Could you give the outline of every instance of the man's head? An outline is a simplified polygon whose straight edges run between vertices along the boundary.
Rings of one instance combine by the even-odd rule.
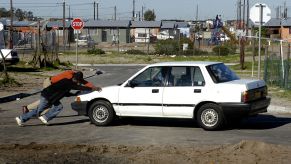
[[[78,83],[81,82],[83,79],[83,73],[79,71],[78,71],[74,73],[72,81],[73,79],[73,81]]]

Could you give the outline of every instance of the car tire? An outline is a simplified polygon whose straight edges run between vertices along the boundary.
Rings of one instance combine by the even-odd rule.
[[[224,123],[224,119],[220,106],[216,104],[210,103],[202,105],[198,111],[197,120],[199,125],[205,130],[218,130],[222,128],[223,128]]]
[[[112,105],[108,102],[106,101],[100,100],[98,101],[97,101],[92,104],[91,105],[88,111],[88,115],[92,123],[98,126],[105,126],[109,125],[113,122],[115,115]]]

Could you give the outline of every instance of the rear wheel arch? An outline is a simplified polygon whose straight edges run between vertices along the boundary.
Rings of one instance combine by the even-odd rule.
[[[204,105],[210,103],[218,105],[217,103],[210,101],[204,101],[199,103],[195,106],[193,116],[194,121],[195,120],[197,120],[198,115],[197,117],[199,109]]]

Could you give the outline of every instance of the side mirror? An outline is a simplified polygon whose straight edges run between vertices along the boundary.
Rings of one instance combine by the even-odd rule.
[[[128,84],[125,86],[133,88],[139,85],[138,84],[135,80],[134,80],[128,81]]]

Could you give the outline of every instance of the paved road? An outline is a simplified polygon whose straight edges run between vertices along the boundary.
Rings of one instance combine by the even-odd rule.
[[[38,98],[38,94],[18,101],[0,104],[0,144],[9,143],[27,144],[32,142],[43,143],[67,143],[86,144],[102,143],[143,145],[166,144],[193,146],[198,146],[203,144],[210,145],[215,145],[233,143],[237,143],[242,140],[254,140],[286,145],[291,145],[291,115],[276,115],[266,114],[245,120],[238,126],[232,129],[212,132],[206,131],[198,127],[196,123],[190,120],[174,119],[123,119],[114,125],[107,127],[100,127],[90,124],[89,119],[83,116],[77,116],[75,112],[70,109],[70,103],[73,98],[68,98],[63,100],[64,108],[63,112],[56,118],[52,121],[50,126],[42,125],[40,121],[34,118],[28,122],[25,127],[18,127],[15,122],[14,117],[20,114],[20,107]],[[105,74],[89,79],[96,84],[101,84],[104,86],[120,83],[137,71],[141,66],[129,66],[127,67],[97,67],[104,70]]]

